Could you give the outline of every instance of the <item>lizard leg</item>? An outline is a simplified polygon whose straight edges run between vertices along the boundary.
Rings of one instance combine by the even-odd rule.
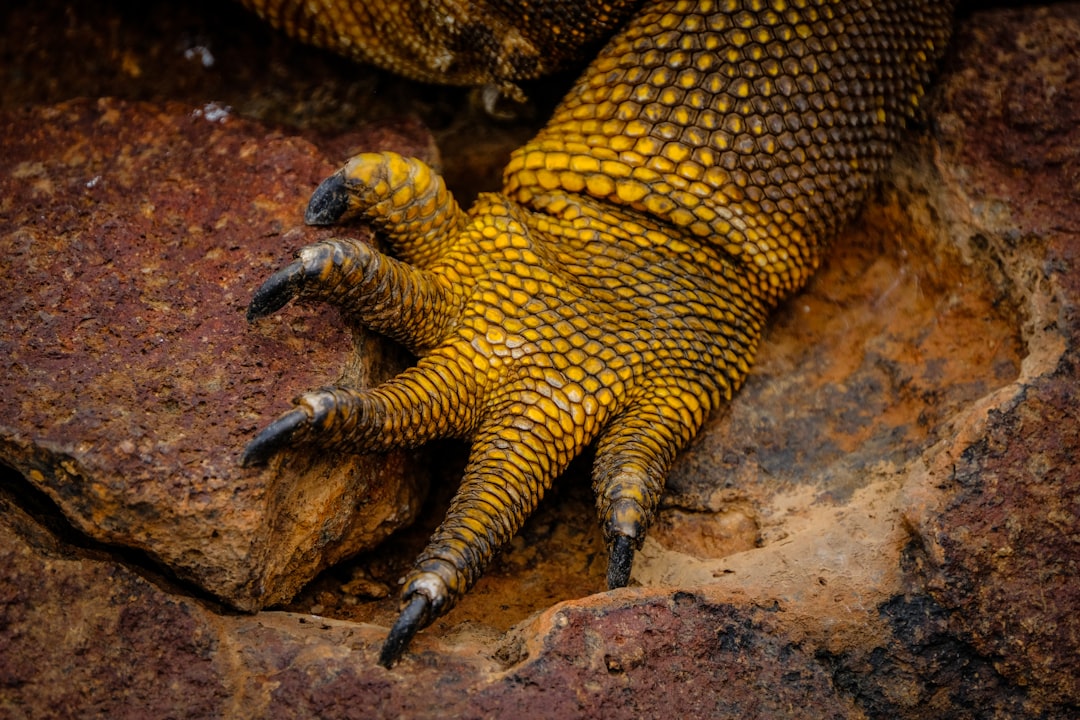
[[[473,439],[473,459],[451,512],[407,580],[400,617],[383,651],[383,665],[394,662],[415,632],[451,606],[518,526],[569,458],[600,436],[594,479],[601,519],[612,553],[609,585],[626,584],[632,557],[658,501],[664,471],[707,414],[745,378],[767,311],[803,284],[820,261],[827,239],[852,215],[919,102],[928,74],[948,35],[950,2],[885,3],[871,11],[859,0],[783,4],[783,12],[760,3],[711,3],[648,1],[602,51],[539,134],[511,157],[501,193],[484,193],[464,216],[428,168],[390,155],[363,156],[325,183],[308,213],[309,222],[335,222],[361,215],[378,227],[405,268],[372,253],[356,262],[355,280],[341,281],[346,263],[316,259],[274,281],[253,312],[257,318],[297,295],[328,300],[425,355],[416,369],[372,391],[331,394],[325,413],[315,401],[282,417],[253,442],[255,460],[294,442],[385,447],[449,435]]]

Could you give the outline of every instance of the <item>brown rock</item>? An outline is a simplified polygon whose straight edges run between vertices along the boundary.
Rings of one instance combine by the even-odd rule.
[[[378,347],[344,328],[336,315],[321,308],[298,309],[248,328],[243,312],[253,289],[296,250],[319,235],[301,225],[305,193],[334,168],[309,142],[271,133],[230,116],[226,108],[142,105],[105,100],[79,101],[0,116],[0,197],[4,197],[0,247],[11,281],[0,287],[0,304],[7,309],[0,345],[0,458],[50,495],[76,527],[97,540],[143,550],[172,570],[236,607],[251,609],[287,600],[319,571],[350,553],[372,546],[414,516],[418,483],[400,454],[345,458],[296,455],[264,472],[239,468],[237,455],[253,433],[285,408],[292,395],[335,379],[347,365],[347,381],[360,384],[387,373],[395,355],[368,351],[348,363],[353,347]]]
[[[941,119],[942,171],[979,251],[999,259],[998,282],[1009,292],[1026,298],[1021,306],[1026,352],[1021,378],[993,398],[978,433],[947,453],[951,465],[940,474],[937,503],[909,511],[918,528],[916,560],[932,597],[948,612],[953,630],[1011,684],[1025,689],[1031,714],[1044,708],[1080,706],[1080,468],[1080,410],[1076,399],[1080,380],[1080,190],[1080,6],[1074,3],[1034,10],[995,12],[961,31],[957,40],[959,69],[942,86],[947,105]],[[995,63],[986,66],[987,46],[993,46]]]
[[[215,658],[222,641],[206,623],[205,611],[181,595],[166,593],[131,570],[99,554],[86,552],[59,541],[13,504],[6,491],[0,501],[0,716],[10,718],[81,717],[220,717],[230,695]]]
[[[257,616],[225,616],[137,567],[59,541],[0,494],[0,711],[6,717],[110,717],[434,718],[520,715],[524,717],[647,717],[673,711],[693,717],[728,717],[857,718],[862,714],[833,688],[827,672],[802,648],[772,634],[770,611],[710,605],[689,594],[651,596],[621,607],[569,607],[549,613],[545,651],[503,666],[473,646],[425,648],[393,672],[374,665],[383,629],[300,614],[264,612]]]

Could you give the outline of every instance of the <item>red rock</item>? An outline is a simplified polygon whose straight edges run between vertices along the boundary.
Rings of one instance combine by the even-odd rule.
[[[308,141],[274,134],[233,117],[222,107],[157,106],[101,100],[30,109],[0,116],[0,190],[5,206],[0,246],[11,281],[0,288],[0,305],[8,309],[0,339],[0,458],[50,495],[74,525],[97,540],[137,548],[234,606],[251,609],[288,599],[321,569],[386,537],[392,530],[411,520],[417,505],[417,479],[400,454],[341,458],[295,455],[263,472],[239,467],[239,451],[254,432],[287,407],[290,397],[338,377],[344,365],[350,382],[364,383],[398,366],[393,354],[370,352],[351,363],[352,348],[364,343],[364,334],[346,329],[336,315],[321,308],[297,309],[248,328],[243,313],[253,288],[317,234],[301,224],[305,193],[334,168]]]

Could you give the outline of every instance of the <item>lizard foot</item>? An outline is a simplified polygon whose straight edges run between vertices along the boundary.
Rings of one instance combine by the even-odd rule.
[[[296,261],[267,280],[252,299],[248,317],[255,321],[297,298],[331,303],[368,327],[404,343],[419,358],[416,364],[376,388],[331,387],[304,394],[249,444],[243,461],[257,465],[277,452],[302,444],[345,453],[416,445],[441,436],[470,440],[471,450],[461,485],[445,518],[405,580],[401,613],[380,656],[384,666],[396,661],[417,631],[445,612],[471,587],[495,552],[515,534],[559,473],[589,444],[596,443],[593,483],[600,523],[610,549],[609,587],[628,584],[634,554],[656,509],[669,465],[716,405],[731,395],[746,373],[766,311],[730,260],[705,245],[632,210],[608,207],[584,196],[553,192],[535,210],[497,194],[482,195],[468,213],[462,212],[436,173],[418,161],[388,153],[359,155],[316,190],[306,217],[310,223],[336,223],[360,216],[372,224],[388,243],[390,255],[348,238],[324,241],[301,250]]]

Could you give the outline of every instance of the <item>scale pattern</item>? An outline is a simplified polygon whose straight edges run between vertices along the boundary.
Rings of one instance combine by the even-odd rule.
[[[483,194],[467,212],[459,208],[436,173],[418,161],[387,153],[359,155],[318,188],[307,211],[309,223],[336,223],[360,216],[376,226],[390,247],[385,255],[357,241],[342,238],[312,246],[258,289],[248,314],[254,320],[299,297],[336,304],[371,328],[404,342],[420,358],[415,366],[373,390],[338,386],[307,394],[247,446],[246,461],[262,462],[283,448],[303,444],[345,451],[417,445],[437,437],[460,437],[473,443],[464,478],[447,515],[405,581],[401,615],[383,651],[382,663],[392,665],[417,630],[451,607],[476,580],[494,554],[521,526],[555,478],[586,445],[597,446],[593,477],[598,514],[610,550],[608,586],[626,585],[634,555],[656,510],[670,464],[719,404],[730,398],[748,373],[768,311],[803,284],[816,267],[830,236],[853,214],[917,108],[930,72],[949,38],[950,7],[925,0],[701,0],[694,2],[648,2],[596,58],[540,134],[511,157],[502,193]]]
[[[376,2],[361,0],[240,0],[246,6],[296,38],[420,81],[459,85],[489,85],[510,96],[524,99],[514,81],[536,78],[579,60],[627,19],[641,0],[383,0]]]

